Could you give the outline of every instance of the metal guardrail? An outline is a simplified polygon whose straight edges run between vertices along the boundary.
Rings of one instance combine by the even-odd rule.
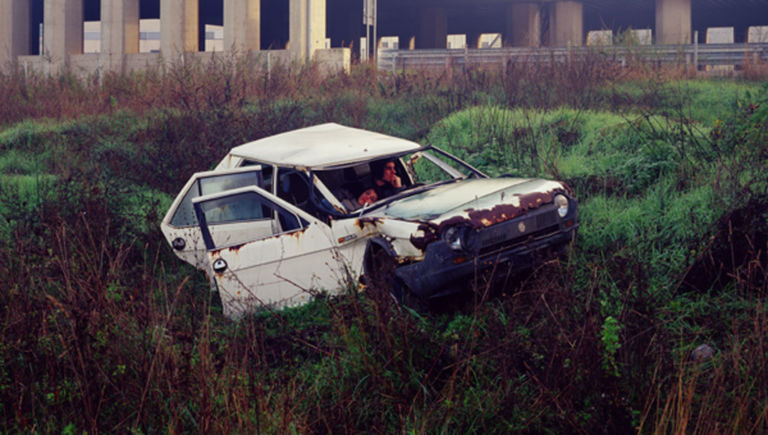
[[[504,67],[511,62],[565,62],[599,56],[607,60],[614,60],[624,66],[631,62],[656,62],[660,64],[693,66],[697,69],[702,66],[731,65],[741,68],[750,63],[768,62],[768,43],[752,43],[748,44],[705,44],[671,45],[609,46],[524,48],[518,47],[471,49],[378,50],[378,70],[394,72],[408,70],[458,68],[464,68],[468,66],[495,66]]]

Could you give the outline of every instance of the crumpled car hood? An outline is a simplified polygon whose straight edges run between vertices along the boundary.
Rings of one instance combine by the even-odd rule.
[[[515,178],[498,178],[494,179],[475,179],[463,180],[441,186],[394,201],[383,208],[372,213],[368,216],[382,216],[412,221],[429,222],[438,226],[449,220],[467,220],[475,226],[487,226],[513,218],[518,215],[552,201],[553,194],[556,190],[567,191],[568,189],[561,182],[539,179]]]

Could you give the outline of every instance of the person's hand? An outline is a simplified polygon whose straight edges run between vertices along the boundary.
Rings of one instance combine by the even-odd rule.
[[[392,172],[387,172],[384,176],[384,181],[385,181],[392,185],[393,187],[398,188],[402,187],[402,183],[401,178],[394,173]]]

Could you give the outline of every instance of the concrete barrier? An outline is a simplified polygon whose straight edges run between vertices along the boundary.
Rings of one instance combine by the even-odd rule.
[[[340,72],[349,73],[351,65],[351,48],[343,47],[341,48],[319,49],[315,51],[313,61],[317,63],[322,73],[328,75],[335,74]]]

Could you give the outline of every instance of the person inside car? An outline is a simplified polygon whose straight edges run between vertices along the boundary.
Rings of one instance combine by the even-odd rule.
[[[378,200],[378,194],[375,188],[371,187],[360,192],[356,199],[354,200],[346,198],[341,201],[345,208],[350,211],[358,209],[363,206],[370,205]]]
[[[374,181],[376,190],[379,198],[390,196],[398,192],[403,186],[401,178],[397,174],[395,160],[387,160],[387,161],[377,163],[374,168],[375,179]]]
[[[370,188],[363,191],[358,197],[357,201],[360,206],[370,205],[378,200],[378,194],[374,188]]]

